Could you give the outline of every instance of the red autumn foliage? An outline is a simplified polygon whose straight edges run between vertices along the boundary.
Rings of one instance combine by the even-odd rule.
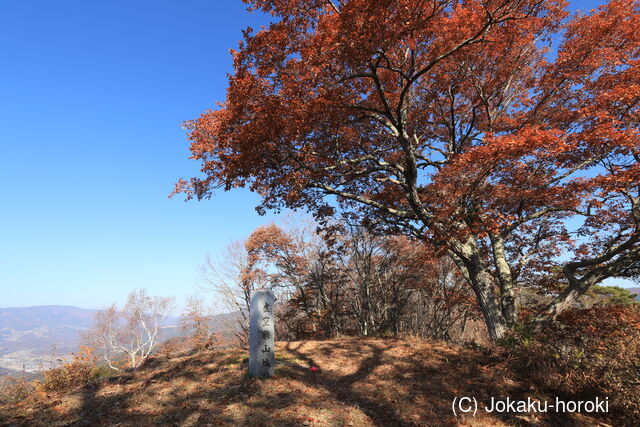
[[[236,289],[223,292],[232,299],[230,306],[245,307],[248,303],[248,291],[261,286],[273,289],[276,295],[277,332],[279,339],[330,338],[345,335],[384,335],[388,336],[411,335],[457,341],[483,339],[482,332],[470,337],[468,326],[476,321],[477,315],[470,292],[455,265],[448,260],[440,258],[424,244],[417,244],[404,237],[375,236],[362,228],[352,228],[333,223],[332,232],[313,230],[311,226],[283,229],[273,223],[256,229],[243,244],[246,254],[240,257],[247,260],[234,283]],[[246,330],[247,311],[244,308],[243,326]]]
[[[250,7],[273,15],[274,23],[259,31],[247,30],[238,50],[233,51],[234,69],[223,104],[187,124],[193,157],[202,164],[203,177],[179,182],[175,190],[200,198],[209,197],[214,189],[248,186],[263,197],[259,209],[307,207],[323,218],[335,211],[325,196],[335,196],[343,209],[374,228],[401,231],[441,248],[456,264],[474,292],[492,338],[499,339],[518,318],[515,291],[520,286],[544,287],[561,285],[555,299],[537,316],[536,325],[555,317],[592,286],[612,276],[625,276],[640,256],[640,140],[637,127],[640,117],[640,5],[637,0],[613,0],[587,14],[570,17],[563,0],[460,1],[368,0],[246,0]],[[561,40],[556,57],[549,51],[554,36]]]

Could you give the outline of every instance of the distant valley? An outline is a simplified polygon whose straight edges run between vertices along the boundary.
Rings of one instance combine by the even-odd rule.
[[[37,307],[0,308],[0,375],[23,370],[30,372],[37,371],[47,368],[56,363],[56,359],[69,357],[71,353],[77,351],[80,341],[80,331],[86,330],[91,327],[96,310],[90,310],[67,306],[39,306]]]
[[[30,373],[40,371],[58,365],[61,361],[71,358],[73,353],[77,352],[81,341],[80,332],[88,330],[93,324],[95,314],[97,310],[84,309],[70,306],[35,306],[37,307],[0,308],[0,376],[24,371]],[[224,329],[235,322],[236,314],[221,314],[213,317],[210,322],[212,331],[218,331]],[[179,318],[172,317],[165,320],[161,339],[166,339],[180,335],[180,330],[178,326]]]

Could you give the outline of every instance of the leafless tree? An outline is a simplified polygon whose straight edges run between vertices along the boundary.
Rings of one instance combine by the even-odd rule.
[[[182,331],[188,335],[191,339],[194,347],[199,349],[211,347],[215,340],[214,335],[210,330],[209,324],[211,316],[206,314],[203,301],[198,295],[191,295],[188,299],[185,309],[182,314],[180,320],[180,326]]]
[[[88,332],[87,337],[97,349],[101,350],[104,359],[112,369],[121,370],[118,362],[124,359],[130,368],[137,368],[147,359],[157,344],[160,332],[161,324],[171,313],[175,304],[174,298],[166,298],[148,295],[144,288],[130,293],[122,310],[118,310],[116,303],[98,312],[95,317],[95,323],[92,329]]]
[[[218,308],[228,312],[237,312],[240,316],[238,322],[239,330],[236,334],[239,345],[246,346],[248,342],[248,329],[250,297],[253,290],[261,286],[258,279],[247,274],[248,256],[244,243],[240,241],[235,241],[228,245],[221,258],[216,263],[208,255],[201,269],[202,277],[207,290],[213,291],[216,295],[216,301],[222,306]]]

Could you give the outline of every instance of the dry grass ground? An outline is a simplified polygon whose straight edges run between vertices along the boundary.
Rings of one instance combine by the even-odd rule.
[[[277,350],[278,364],[275,377],[263,381],[246,376],[246,352],[239,350],[220,350],[195,353],[180,353],[154,357],[139,370],[99,381],[66,393],[41,395],[17,405],[0,407],[0,425],[85,425],[134,426],[163,425],[299,426],[427,426],[598,425],[595,420],[577,415],[571,418],[547,415],[546,418],[529,416],[511,417],[478,412],[476,417],[455,417],[452,412],[452,399],[457,396],[474,396],[480,399],[509,396],[515,399],[531,396],[545,398],[539,392],[516,380],[500,360],[475,351],[434,342],[415,340],[346,339],[342,340],[278,343]]]

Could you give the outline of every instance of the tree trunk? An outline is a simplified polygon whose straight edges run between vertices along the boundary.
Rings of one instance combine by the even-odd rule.
[[[513,281],[510,267],[507,261],[504,240],[498,233],[491,236],[492,249],[495,266],[500,287],[500,294],[501,308],[503,315],[508,323],[513,324],[517,322],[517,312],[516,301],[513,286]]]
[[[502,313],[501,306],[496,295],[491,283],[479,282],[477,286],[473,286],[481,312],[482,312],[490,339],[495,342],[504,336],[508,329],[507,322]]]
[[[460,244],[450,252],[452,258],[474,291],[480,309],[483,315],[488,334],[491,340],[495,342],[503,337],[508,329],[508,323],[502,310],[502,305],[500,299],[496,293],[492,276],[487,272],[480,255],[477,245],[473,239],[469,238],[464,244]]]

